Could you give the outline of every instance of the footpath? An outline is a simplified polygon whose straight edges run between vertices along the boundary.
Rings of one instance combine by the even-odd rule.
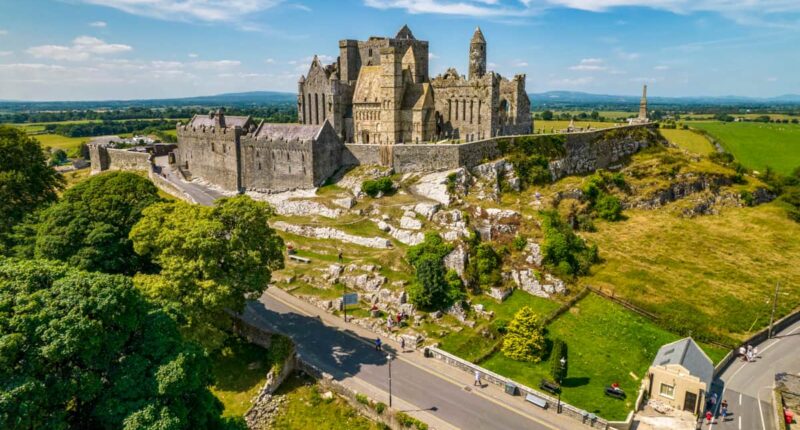
[[[251,302],[243,315],[244,321],[268,330],[286,334],[294,339],[302,359],[322,369],[349,388],[388,404],[388,366],[386,355],[391,354],[393,406],[427,423],[433,428],[442,430],[449,429],[578,429],[591,428],[573,419],[556,413],[551,409],[544,410],[525,401],[522,397],[508,395],[498,386],[484,382],[481,387],[473,386],[474,380],[472,375],[432,358],[426,358],[421,351],[401,351],[398,343],[386,338],[381,339],[384,345],[383,353],[374,350],[375,334],[359,326],[349,323],[275,287],[270,287],[258,301]]]

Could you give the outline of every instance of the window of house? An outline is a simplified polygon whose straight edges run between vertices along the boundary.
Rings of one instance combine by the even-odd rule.
[[[674,399],[674,386],[663,383],[661,383],[660,388],[660,395],[667,398]]]
[[[213,152],[215,152],[215,145],[213,141],[211,144],[212,153]]]

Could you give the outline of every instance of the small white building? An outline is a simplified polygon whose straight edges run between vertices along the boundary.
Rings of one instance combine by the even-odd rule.
[[[648,372],[648,391],[651,399],[667,404],[678,410],[688,411],[696,415],[702,413],[706,394],[709,390],[713,379],[714,366],[712,361],[692,338],[688,337],[665,345],[660,348]]]

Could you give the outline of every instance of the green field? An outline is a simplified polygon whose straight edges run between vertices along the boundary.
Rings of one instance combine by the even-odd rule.
[[[714,148],[710,141],[707,138],[700,134],[690,130],[672,129],[662,129],[659,130],[666,139],[682,148],[695,153],[703,155],[708,155],[714,152]]]
[[[778,315],[784,315],[797,305],[797,300],[784,300],[800,294],[800,286],[796,281],[800,276],[800,225],[786,217],[786,210],[779,201],[750,208],[728,208],[718,214],[685,219],[667,211],[625,210],[627,220],[619,223],[599,222],[596,233],[583,233],[586,238],[599,244],[602,263],[594,267],[590,276],[582,279],[582,283],[610,291],[658,315],[675,329],[693,330],[696,337],[705,331],[720,339],[744,339],[769,323],[771,295],[776,282],[781,282],[787,295],[778,302]]]
[[[557,133],[560,130],[566,129],[569,125],[570,121],[566,120],[554,120],[552,121],[536,120],[534,122],[534,131],[537,133],[549,133],[553,132]],[[615,126],[615,123],[611,122],[583,121],[575,120],[573,124],[577,127],[588,128],[610,128]]]
[[[53,134],[41,134],[32,136],[40,142],[43,148],[52,147],[50,148],[63,149],[69,156],[74,156],[78,149],[82,143],[88,143],[91,139],[91,137],[69,137]]]
[[[633,406],[641,381],[660,346],[678,339],[675,335],[655,325],[648,320],[594,294],[590,294],[548,326],[548,340],[561,339],[568,345],[568,373],[563,382],[562,400],[610,420],[624,420]],[[485,368],[537,389],[542,378],[552,380],[550,358],[536,364],[520,362],[506,358],[500,351],[481,364]],[[618,400],[604,395],[603,388],[617,381],[628,394],[627,400]]]
[[[692,122],[691,126],[706,131],[718,140],[741,163],[749,168],[762,172],[767,166],[782,174],[790,174],[795,168],[800,167],[800,125],[790,124],[757,123],[745,122],[733,123],[713,122]]]

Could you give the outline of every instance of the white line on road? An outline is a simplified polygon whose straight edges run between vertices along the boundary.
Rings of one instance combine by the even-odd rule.
[[[760,389],[756,389],[757,396],[757,400],[759,412],[760,417],[762,426],[762,430],[766,430],[766,427],[761,404],[760,395]],[[762,389],[765,388],[770,388],[768,387],[762,387]]]
[[[741,430],[742,426],[742,420],[740,415],[738,418],[738,429]]]
[[[742,395],[740,392],[739,397],[739,404],[741,407],[742,401]]]

